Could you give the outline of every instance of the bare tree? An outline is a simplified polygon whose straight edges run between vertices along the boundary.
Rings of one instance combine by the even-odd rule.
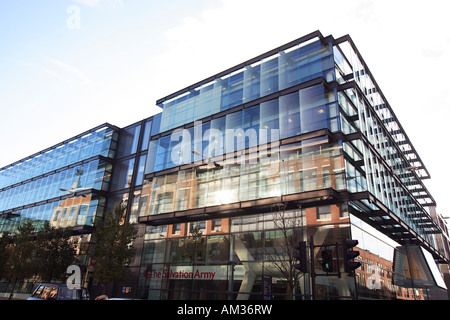
[[[299,287],[300,281],[304,274],[293,267],[299,262],[292,256],[296,253],[292,246],[302,240],[303,215],[301,210],[292,210],[286,211],[287,203],[278,204],[272,215],[275,228],[274,231],[279,235],[272,242],[270,246],[267,241],[264,247],[265,257],[265,261],[270,262],[270,268],[265,268],[266,271],[275,276],[284,278],[287,284],[287,295],[289,299],[293,299],[295,294],[295,289]]]

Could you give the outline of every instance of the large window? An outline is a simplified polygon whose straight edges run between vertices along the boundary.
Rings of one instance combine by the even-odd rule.
[[[0,193],[0,211],[19,207],[25,205],[31,204],[65,195],[92,189],[107,191],[110,177],[112,169],[112,165],[102,160],[95,160],[93,161],[44,176],[35,180],[28,181],[11,188],[4,190]]]
[[[301,44],[255,62],[216,79],[211,79],[211,81],[160,104],[163,109],[161,124],[161,131],[166,131],[233,107],[293,86],[300,83],[322,76],[328,81],[334,80],[334,65],[332,51],[329,45],[324,44],[319,40]]]
[[[103,215],[105,208],[105,198],[92,194],[88,195],[73,197],[67,199],[33,206],[16,210],[13,213],[0,216],[0,234],[7,231],[11,233],[16,232],[19,225],[25,221],[31,221],[37,230],[43,227],[48,223],[55,228],[65,228],[86,225],[92,225],[94,219]]]
[[[130,187],[133,173],[134,170],[135,158],[118,162],[114,167],[114,173],[111,185],[111,191],[119,190]]]
[[[331,132],[340,130],[339,110],[334,91],[329,91],[322,85],[315,85],[281,97],[217,118],[207,122],[197,122],[194,128],[176,130],[169,135],[151,141],[146,166],[146,174],[201,160],[230,153],[274,141],[321,129],[328,128]]]
[[[328,188],[339,190],[345,189],[345,172],[341,144],[337,142],[329,143],[327,137],[309,139],[294,144],[284,145],[270,157],[253,159],[249,161],[252,155],[243,162],[235,163],[208,163],[192,169],[181,170],[173,173],[156,177],[144,185],[141,196],[147,199],[146,211],[141,211],[140,215],[151,215],[184,210],[278,196]]]
[[[214,226],[217,222],[211,220],[199,222],[184,223],[168,226],[167,230],[178,230],[167,234],[161,227],[148,227],[149,236],[144,243],[144,252],[141,267],[140,287],[138,297],[145,299],[172,299],[176,297],[192,300],[217,298],[222,299],[262,299],[262,277],[269,277],[273,289],[271,298],[277,300],[310,299],[310,274],[299,274],[294,290],[288,288],[289,266],[289,245],[313,236],[317,244],[334,244],[350,237],[348,220],[341,222],[339,226],[319,224],[324,222],[316,222],[306,225],[304,217],[310,214],[303,209],[280,212],[276,212],[249,216],[220,219],[221,228],[219,232]],[[335,298],[351,299],[355,294],[354,282],[343,271],[340,277],[316,277],[316,292],[318,296],[322,295]],[[320,248],[316,248],[313,254],[315,272],[322,275]],[[333,206],[335,210],[339,210],[339,206]],[[315,212],[316,208],[308,208]]]
[[[113,158],[116,147],[117,134],[108,127],[101,127],[95,131],[84,134],[66,141],[56,147],[50,148],[46,151],[33,156],[16,164],[0,169],[0,189],[31,178],[36,177],[90,158],[98,155]]]
[[[121,158],[131,154],[136,153],[137,149],[140,131],[140,125],[123,130],[120,135],[116,158]]]

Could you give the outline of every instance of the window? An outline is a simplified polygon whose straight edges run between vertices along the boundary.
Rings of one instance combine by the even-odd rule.
[[[222,220],[212,220],[212,225],[211,227],[212,231],[221,231]]]
[[[134,153],[137,151],[137,147],[140,131],[140,125],[138,126],[126,129],[120,134],[118,150],[117,158],[121,158]]]
[[[39,297],[39,296],[43,290],[45,286],[42,285],[38,287],[32,295],[32,297]]]
[[[146,162],[146,155],[142,155],[139,159],[138,169],[137,173],[135,186],[136,185],[142,185],[144,175],[144,171]]]
[[[202,221],[200,222],[191,223],[190,226],[190,235],[195,236],[201,235],[206,229],[206,222],[204,221]]]
[[[67,226],[71,226],[72,224],[72,220],[74,216],[76,211],[78,208],[77,206],[73,206],[71,209],[69,217],[67,222]]]
[[[163,192],[165,193],[161,193],[156,196],[155,214],[164,213],[172,211],[173,201],[173,192]]]
[[[144,134],[142,143],[141,150],[147,150],[149,145],[150,132],[151,132],[152,121],[151,120],[147,122],[146,121],[144,128]]]
[[[135,159],[133,158],[131,159],[119,162],[115,165],[113,178],[112,180],[111,187],[111,191],[119,190],[122,189],[130,187],[132,177],[134,168]]]
[[[339,210],[340,208],[339,212],[340,214],[340,218],[348,218],[349,216],[348,210],[348,206],[345,202],[344,204],[341,204]]]
[[[57,298],[58,288],[55,286],[45,286],[40,294],[38,298],[40,299],[49,300],[56,300]]]
[[[60,210],[56,210],[56,212],[53,217],[53,221],[57,221],[58,217],[60,213]]]
[[[331,220],[331,211],[330,206],[319,206],[321,207],[317,207],[317,220],[322,220],[326,221]]]
[[[172,227],[172,234],[180,234],[181,228],[181,224],[174,224]]]
[[[77,218],[77,225],[84,225],[86,221],[86,215],[88,207],[87,205],[80,205],[80,209]]]

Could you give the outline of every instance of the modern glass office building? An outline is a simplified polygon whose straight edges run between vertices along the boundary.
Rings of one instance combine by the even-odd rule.
[[[446,299],[449,256],[449,241],[446,223],[436,211],[436,203],[422,180],[431,178],[428,171],[350,37],[325,36],[316,31],[158,100],[162,113],[123,128],[105,124],[8,166],[0,169],[0,231],[14,231],[22,220],[31,220],[38,226],[48,221],[56,227],[69,228],[83,239],[80,253],[87,256],[93,219],[120,204],[127,204],[126,216],[138,229],[141,236],[135,241],[136,255],[130,266],[133,277],[118,290],[117,295],[155,300],[188,299],[297,299]],[[353,272],[344,271],[343,239],[357,239],[360,267]],[[293,245],[302,241],[307,243],[308,269],[302,273],[293,267]],[[332,252],[332,268],[324,270],[322,251]]]

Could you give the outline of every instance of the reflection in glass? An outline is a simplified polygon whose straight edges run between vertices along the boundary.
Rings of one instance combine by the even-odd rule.
[[[141,125],[138,126],[129,128],[120,133],[120,134],[117,151],[117,158],[121,158],[131,154],[136,153],[139,137]]]
[[[0,189],[7,186],[35,177],[39,176],[52,171],[81,161],[92,157],[98,155],[106,157],[114,157],[115,147],[117,138],[117,134],[108,127],[103,127],[95,131],[88,133],[80,137],[71,139],[56,148],[52,148],[44,153],[40,153],[28,159],[7,167],[0,169]]]
[[[107,190],[112,169],[112,165],[102,160],[95,160],[88,163],[50,174],[34,180],[28,181],[3,191],[0,194],[0,211],[19,207],[25,205],[35,203],[69,194],[73,194],[91,189],[103,190]]]
[[[333,53],[329,45],[318,40],[292,47],[239,69],[198,87],[160,104],[163,109],[161,124],[161,131],[163,132],[219,112],[290,87],[295,85],[321,76],[331,82],[334,78],[334,70]]]
[[[20,225],[25,221],[31,221],[36,229],[39,230],[47,223],[56,228],[69,228],[77,226],[92,225],[93,219],[103,215],[105,203],[105,198],[91,194],[86,194],[88,195],[71,197],[64,200],[38,205],[23,209],[7,214],[0,214],[0,233],[6,232],[15,233]]]
[[[122,161],[115,164],[114,169],[114,173],[113,178],[111,182],[111,191],[118,190],[130,187],[134,168],[135,158],[130,159]]]
[[[191,151],[195,151],[199,154],[180,154],[185,150],[179,150],[181,138],[172,140],[170,135],[151,141],[146,167],[146,174],[174,167],[180,165],[176,160],[183,159],[182,164],[190,163],[215,156],[219,156],[274,141],[321,129],[327,128],[331,131],[340,131],[340,124],[338,106],[334,92],[326,90],[323,85],[316,85],[287,95],[264,102],[258,105],[198,124],[197,135],[193,128],[187,129],[190,133],[185,135],[191,139],[190,144]],[[173,157],[173,152],[178,152],[179,157]]]
[[[156,177],[149,183],[145,185],[142,191],[142,196],[147,198],[146,215],[150,215],[196,208],[277,196],[327,188],[332,188],[340,190],[345,188],[342,149],[339,143],[329,143],[326,137],[306,140],[299,143],[287,145],[280,148],[280,161],[275,156],[271,157],[271,161],[262,161],[258,159],[253,163],[249,162],[224,164],[218,167],[213,164],[208,164],[193,169],[181,170],[175,173]]]

